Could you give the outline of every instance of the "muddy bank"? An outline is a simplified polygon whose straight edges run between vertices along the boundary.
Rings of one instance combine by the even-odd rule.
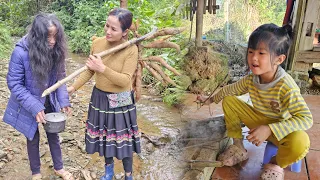
[[[137,103],[138,119],[138,124],[142,133],[142,152],[140,156],[134,154],[134,175],[135,179],[180,179],[188,169],[188,164],[182,163],[181,153],[182,154],[181,146],[184,146],[184,142],[179,141],[185,129],[186,125],[190,119],[183,117],[177,109],[170,108],[163,104],[160,97],[150,95],[144,90],[141,101]],[[63,154],[63,158],[65,169],[69,170],[78,179],[95,179],[101,176],[104,172],[104,159],[96,155],[90,155],[86,154],[84,144],[84,136],[87,107],[94,82],[90,81],[76,93],[71,98],[73,112],[67,121],[66,130],[60,134],[60,138]],[[31,178],[31,173],[29,169],[29,163],[26,150],[26,138],[2,121],[0,121],[0,179],[8,180],[13,179],[23,180]],[[40,137],[40,145],[41,171],[44,179],[59,179],[53,172],[53,165],[50,152],[44,130],[42,125],[39,125]],[[7,61],[1,61],[0,92],[1,92],[0,105],[0,111],[1,119],[10,94],[7,88],[5,78],[7,70]],[[75,55],[68,59],[67,72],[69,74],[82,66],[86,58]],[[124,177],[122,163],[115,160],[115,179],[120,179]],[[202,117],[206,118],[207,114]]]

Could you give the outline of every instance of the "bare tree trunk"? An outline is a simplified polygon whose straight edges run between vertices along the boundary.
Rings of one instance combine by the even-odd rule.
[[[204,0],[197,0],[197,4],[196,19],[196,42],[195,40],[196,47],[198,47],[202,46],[202,41],[203,25],[203,20],[204,4]]]
[[[120,0],[120,8],[122,8],[127,9],[128,5],[128,0]]]
[[[38,14],[40,10],[40,7],[39,0],[36,0],[36,4],[37,12]]]

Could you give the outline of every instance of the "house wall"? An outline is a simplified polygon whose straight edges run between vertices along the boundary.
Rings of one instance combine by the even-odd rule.
[[[289,56],[289,65],[288,71],[292,76],[300,87],[303,88],[309,85],[309,75],[308,71],[312,70],[313,63],[320,63],[320,52],[313,51],[315,46],[313,45],[316,29],[318,27],[320,27],[320,18],[319,20],[320,12],[320,0],[298,0],[298,5],[294,8],[298,8],[295,11],[297,14],[295,22],[294,31],[295,34],[293,46]]]

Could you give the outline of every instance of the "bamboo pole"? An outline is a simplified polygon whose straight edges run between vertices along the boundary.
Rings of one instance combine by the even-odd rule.
[[[153,30],[147,34],[138,38],[135,38],[131,40],[121,44],[115,47],[99,53],[93,55],[102,57],[120,50],[126,47],[134,44],[143,40],[148,37],[153,35],[157,30],[157,28],[153,28]],[[61,80],[60,80],[52,86],[47,89],[42,93],[42,97],[44,97],[52,92],[64,84],[72,79],[78,75],[82,72],[88,69],[87,66],[85,66],[74,72],[65,78]]]

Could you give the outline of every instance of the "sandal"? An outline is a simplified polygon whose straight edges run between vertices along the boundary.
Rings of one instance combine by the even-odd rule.
[[[279,166],[275,164],[266,164],[265,166],[264,164],[264,169],[260,177],[261,177],[262,180],[284,180],[284,172],[283,168],[282,168]]]
[[[230,145],[223,153],[219,155],[218,160],[219,161],[220,161],[226,166],[233,166],[239,163],[248,159],[248,152],[246,151],[244,151],[238,147],[234,145]]]
[[[70,172],[66,171],[65,171],[61,174],[59,173],[55,170],[54,169],[55,174],[60,177],[64,180],[74,180],[74,178],[72,174]]]
[[[36,175],[32,175],[32,180],[42,180],[42,175],[40,174],[34,174]]]

